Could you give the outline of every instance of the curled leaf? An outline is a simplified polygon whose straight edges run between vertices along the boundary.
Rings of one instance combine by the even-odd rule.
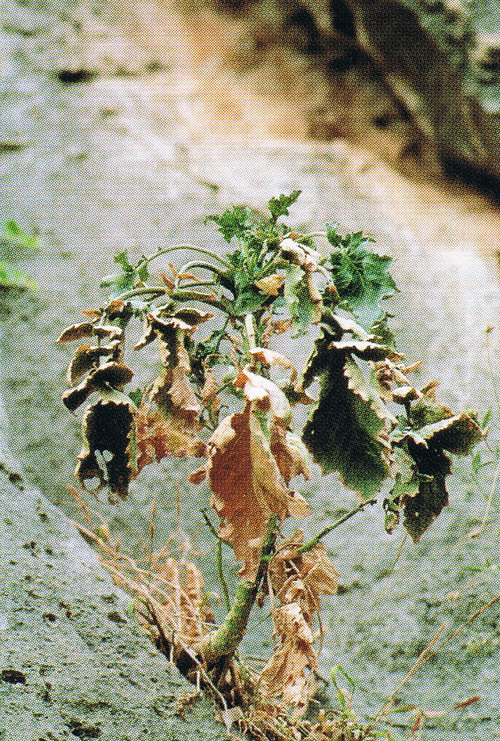
[[[278,352],[262,347],[258,347],[249,350],[248,353],[252,356],[253,360],[271,366],[279,366],[287,370],[292,370],[290,381],[293,383],[297,374],[292,362],[285,356]]]
[[[74,324],[66,328],[61,334],[56,341],[58,343],[68,342],[81,339],[85,337],[93,336],[94,325],[90,322],[82,322],[80,323]]]
[[[338,351],[353,354],[365,360],[377,361],[387,358],[391,360],[400,360],[402,356],[391,348],[374,342],[363,340],[352,340],[344,340],[334,341],[330,344],[329,349],[334,349]]]
[[[72,389],[66,391],[62,396],[63,402],[70,411],[75,411],[88,397],[92,393],[98,390],[120,389],[133,378],[133,372],[128,367],[122,364],[114,362],[109,362],[93,370],[82,383]]]
[[[319,261],[321,257],[320,253],[313,249],[303,244],[297,242],[291,238],[287,237],[281,241],[279,245],[281,256],[292,264],[302,267],[309,272],[314,268],[318,266]]]
[[[102,357],[108,357],[114,352],[114,348],[110,347],[101,347],[84,344],[79,347],[76,352],[74,357],[69,366],[66,374],[67,380],[70,385],[74,385],[80,378],[90,371],[97,368]]]
[[[181,315],[162,317],[159,310],[147,314],[143,336],[134,349],[140,349],[157,337],[161,363],[163,367],[162,373],[155,381],[148,397],[148,401],[155,401],[161,414],[172,423],[182,427],[195,427],[201,408],[188,377],[191,370],[190,360],[186,347],[186,333],[191,334],[196,328],[196,323],[189,323],[180,317],[189,318],[191,322],[205,321],[210,314],[194,309],[177,312]]]
[[[101,398],[87,409],[82,422],[83,446],[78,458],[78,462],[75,473],[83,488],[87,488],[87,482],[97,477],[98,483],[97,489],[107,485],[112,493],[124,499],[127,495],[129,482],[136,470],[136,453],[135,449],[136,435],[136,421],[137,409],[128,397],[120,392],[101,393]]]
[[[200,324],[205,322],[214,316],[214,314],[208,311],[202,311],[193,307],[184,307],[186,308],[177,309],[173,315],[175,318],[179,319],[193,329]]]
[[[468,455],[473,447],[481,441],[485,435],[475,420],[469,414],[463,413],[431,424],[426,425],[419,430],[421,437],[427,441],[429,445],[446,450],[455,455]]]
[[[245,396],[248,401],[253,403],[263,412],[271,411],[278,420],[288,423],[291,417],[291,410],[290,405],[283,391],[273,382],[259,375],[253,373],[246,367],[239,372],[233,383],[236,388],[242,388]]]

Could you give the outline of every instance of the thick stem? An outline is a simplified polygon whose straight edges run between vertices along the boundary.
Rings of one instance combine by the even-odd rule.
[[[205,662],[209,664],[224,656],[231,656],[236,650],[246,631],[249,617],[261,583],[266,573],[270,556],[273,552],[276,536],[276,524],[277,518],[272,514],[269,520],[267,537],[262,547],[258,569],[254,582],[243,578],[238,584],[234,602],[223,623],[218,629],[205,636],[195,649],[202,657]]]

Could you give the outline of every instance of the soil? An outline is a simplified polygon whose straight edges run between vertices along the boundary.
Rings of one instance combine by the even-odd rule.
[[[186,240],[223,250],[214,230],[203,224],[203,217],[240,201],[261,209],[271,196],[299,187],[303,195],[291,213],[293,224],[310,229],[336,220],[346,230],[363,230],[376,238],[379,249],[396,257],[394,272],[401,292],[392,303],[398,342],[410,360],[422,358],[421,383],[439,378],[439,399],[459,409],[476,406],[482,416],[495,402],[485,343],[488,336],[492,368],[498,367],[498,333],[484,331],[497,323],[500,299],[496,259],[500,214],[487,198],[437,177],[419,177],[390,164],[366,144],[340,139],[322,143],[308,139],[306,110],[327,94],[320,78],[309,101],[298,87],[273,93],[269,88],[288,69],[290,81],[301,80],[300,61],[282,50],[266,61],[269,82],[259,83],[256,68],[230,68],[227,61],[240,31],[237,23],[183,17],[166,3],[37,2],[5,0],[5,72],[2,90],[0,178],[4,216],[39,234],[44,248],[34,256],[16,255],[17,265],[35,278],[38,289],[3,298],[2,387],[10,423],[10,444],[30,480],[70,516],[81,519],[81,512],[68,490],[79,442],[79,423],[59,402],[70,351],[54,344],[61,329],[78,320],[81,309],[99,306],[103,299],[96,278],[113,271],[113,254],[126,247],[133,254]],[[487,496],[470,486],[467,463],[461,463],[450,487],[450,504],[417,546],[404,540],[401,529],[391,536],[384,533],[379,507],[353,518],[325,541],[341,576],[342,592],[324,605],[322,671],[328,678],[331,666],[339,663],[356,682],[352,705],[361,718],[372,716],[398,686],[444,620],[449,635],[498,593],[499,524],[497,492],[483,534],[470,540],[467,533],[482,520]],[[431,660],[397,692],[396,710],[407,705],[451,712],[426,719],[423,738],[430,741],[492,741],[500,732],[498,693],[500,658],[500,611],[496,603],[433,654]],[[207,490],[185,484],[190,463],[163,463],[136,480],[128,500],[111,506],[103,496],[87,504],[107,523],[121,547],[144,559],[153,499],[158,503],[153,544],[161,546],[171,531],[188,538],[200,554],[209,588],[217,590],[210,538],[198,509],[207,504]],[[322,480],[317,473],[307,485],[296,484],[311,500],[316,514],[301,525],[311,535],[355,503],[333,475]],[[244,650],[264,654],[263,628],[257,615]],[[399,712],[390,716],[397,735],[407,737],[415,716]],[[475,695],[481,700],[453,712],[452,705]],[[485,492],[491,484],[488,467],[483,481]],[[152,368],[152,355],[137,376]],[[333,691],[326,689],[327,702],[335,702]],[[228,555],[226,569],[236,573]]]

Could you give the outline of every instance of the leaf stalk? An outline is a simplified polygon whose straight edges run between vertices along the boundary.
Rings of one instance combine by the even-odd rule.
[[[331,525],[324,529],[307,543],[300,547],[297,552],[299,555],[313,549],[318,544],[320,540],[333,530],[342,524],[363,509],[367,505],[376,503],[376,497],[371,497],[373,498],[360,503],[354,508],[337,520]]]

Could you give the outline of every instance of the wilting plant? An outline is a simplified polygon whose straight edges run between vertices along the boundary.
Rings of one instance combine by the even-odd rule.
[[[397,290],[388,270],[392,259],[374,252],[363,233],[343,235],[332,225],[323,232],[299,234],[283,222],[300,191],[269,200],[269,216],[260,215],[245,207],[234,207],[210,219],[234,250],[222,257],[200,247],[181,245],[162,248],[132,264],[125,251],[114,257],[122,271],[103,280],[111,295],[103,307],[84,312],[86,319],[65,329],[58,342],[82,341],[68,369],[69,390],[62,397],[71,412],[92,398],[83,415],[83,443],[75,474],[84,488],[107,488],[111,495],[126,498],[129,484],[145,466],[167,457],[201,457],[204,464],[189,476],[193,484],[208,480],[212,506],[221,522],[215,537],[232,548],[241,567],[235,597],[222,624],[215,626],[204,594],[202,576],[192,564],[182,571],[172,558],[162,559],[163,589],[155,593],[156,613],[146,599],[143,617],[156,627],[159,644],[184,666],[195,665],[213,682],[231,667],[233,688],[245,684],[232,659],[245,632],[251,608],[270,599],[277,647],[258,678],[260,696],[280,698],[284,705],[306,708],[317,663],[315,621],[322,594],[335,594],[338,576],[321,540],[339,521],[306,542],[300,529],[285,540],[279,526],[289,518],[300,520],[311,512],[306,499],[289,488],[294,476],[308,478],[311,458],[325,473],[338,472],[341,482],[361,499],[344,520],[381,496],[386,528],[391,533],[400,521],[416,542],[449,501],[445,481],[451,470],[450,454],[466,455],[485,436],[472,412],[457,414],[436,402],[434,381],[419,389],[408,379],[412,369],[397,349],[382,302]],[[160,373],[140,391],[125,392],[135,373],[123,362],[129,327],[135,318],[144,321],[143,333],[133,350],[158,343]],[[276,337],[287,333],[310,350],[302,369],[271,346]],[[192,252],[192,260],[151,278],[151,262],[180,250]],[[293,430],[293,408],[306,404],[311,411],[299,437]]]

